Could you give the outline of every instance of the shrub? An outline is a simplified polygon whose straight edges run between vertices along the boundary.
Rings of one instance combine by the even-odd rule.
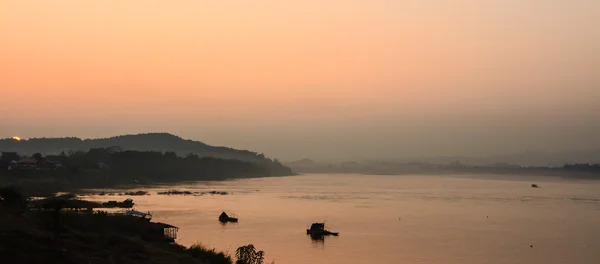
[[[14,187],[5,187],[0,189],[0,203],[6,207],[12,209],[17,210],[21,210],[27,208],[28,199]]]
[[[218,252],[214,249],[209,249],[204,246],[200,244],[196,243],[188,248],[186,251],[193,257],[207,262],[213,264],[233,264],[231,257],[222,252]]]
[[[262,264],[264,259],[264,252],[262,251],[256,251],[255,247],[251,244],[248,244],[250,245],[239,247],[236,251],[236,257],[237,259],[236,264]]]

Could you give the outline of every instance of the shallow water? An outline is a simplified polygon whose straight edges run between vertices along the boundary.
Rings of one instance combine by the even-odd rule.
[[[197,242],[232,253],[239,246],[251,243],[266,253],[266,260],[278,263],[445,263],[453,264],[476,263],[545,263],[600,263],[600,181],[574,181],[548,177],[496,176],[386,176],[361,175],[304,175],[290,177],[253,179],[217,182],[205,182],[149,189],[151,196],[133,196],[137,210],[153,212],[154,221],[164,222],[180,227],[178,243],[189,245]],[[313,221],[325,221],[329,229],[340,233],[339,237],[327,237],[322,241],[312,241],[305,231]],[[170,189],[204,191],[214,190],[232,192],[232,195],[172,196],[156,195],[156,192]],[[239,217],[239,223],[222,225],[216,219],[223,210]],[[122,200],[126,197],[92,196],[94,200]],[[541,188],[531,188],[531,183],[537,183]]]

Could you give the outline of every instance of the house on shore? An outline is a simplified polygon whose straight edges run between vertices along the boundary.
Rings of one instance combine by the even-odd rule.
[[[164,223],[158,222],[148,222],[148,234],[153,237],[159,239],[161,239],[168,242],[174,242],[177,237],[178,227]]]
[[[38,161],[31,157],[21,157],[17,162],[18,165],[23,166],[35,166],[38,162]]]
[[[52,170],[63,167],[61,163],[56,161],[50,160],[42,156],[38,157],[32,156],[20,156],[15,152],[2,152],[2,156],[0,156],[0,170],[14,170],[12,169],[21,170]]]

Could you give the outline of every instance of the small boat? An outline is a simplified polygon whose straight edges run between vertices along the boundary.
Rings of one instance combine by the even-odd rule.
[[[223,223],[230,222],[238,222],[238,220],[237,218],[228,216],[225,212],[222,212],[220,216],[219,217],[219,221]]]
[[[109,201],[101,204],[106,208],[131,208],[135,205],[134,204],[133,200],[128,198],[128,199],[125,200],[121,202],[113,201]]]
[[[150,221],[152,218],[152,214],[149,213],[151,212],[145,213],[131,209],[132,210],[127,210],[124,214],[124,215],[129,216],[138,217],[147,221]]]
[[[536,184],[532,184],[531,187],[534,188],[541,188]]]
[[[333,232],[326,230],[325,229],[325,225],[324,223],[320,223],[316,222],[312,224],[310,228],[306,230],[307,234],[311,235],[312,236],[320,236],[331,235],[335,236],[339,235],[339,232]]]

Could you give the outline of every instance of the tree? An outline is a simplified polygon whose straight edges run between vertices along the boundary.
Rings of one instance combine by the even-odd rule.
[[[168,151],[164,153],[164,157],[171,159],[175,159],[177,158],[177,154],[175,152],[171,151]]]
[[[264,259],[264,252],[262,251],[256,251],[255,247],[251,244],[248,244],[250,245],[239,247],[236,251],[236,257],[237,259],[236,264],[262,264]]]
[[[1,159],[5,161],[17,161],[21,158],[20,157],[16,152],[2,152],[2,156],[0,158]]]
[[[189,153],[188,155],[187,153],[186,159],[190,159],[195,160],[199,159],[199,156],[197,154],[193,153]]]
[[[36,160],[36,161],[39,165],[42,161],[43,157],[41,153],[36,153],[31,156]]]
[[[117,153],[118,152],[122,152],[123,150],[124,149],[119,146],[113,146],[106,148],[106,151],[111,154]]]

